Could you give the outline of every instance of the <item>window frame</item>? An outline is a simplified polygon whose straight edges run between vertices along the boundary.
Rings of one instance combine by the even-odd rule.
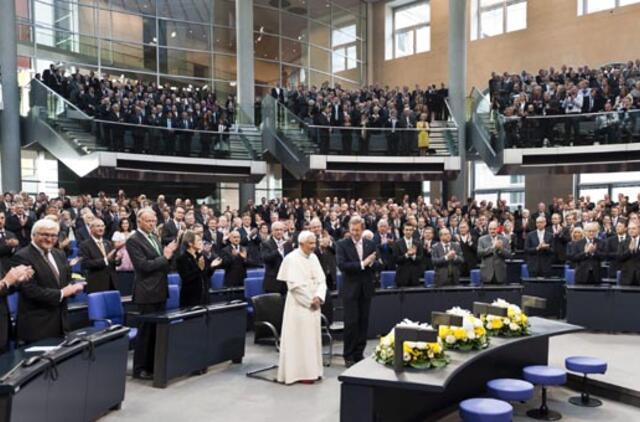
[[[640,5],[640,1],[636,3],[626,4],[621,4],[621,0],[614,0],[614,5],[613,7],[591,12],[587,12],[588,6],[588,2],[593,0],[577,0],[577,16],[585,16],[597,13],[605,12],[613,10],[622,7],[632,6],[636,5]]]
[[[420,0],[394,7],[391,9],[391,23],[392,59],[396,59],[429,52],[431,51],[431,4],[430,0]],[[428,21],[399,29],[396,29],[396,12],[412,8],[420,4],[425,4],[429,6],[429,17]],[[399,56],[396,49],[396,38],[398,34],[403,34],[406,33],[411,33],[413,40],[411,53]],[[418,29],[426,28],[429,33],[429,48],[425,51],[417,52],[417,37]]]
[[[528,13],[526,13],[525,20],[525,24],[524,28],[507,31],[508,25],[508,7],[520,4],[525,4],[525,11],[528,6],[528,0],[503,0],[499,3],[489,6],[481,6],[482,0],[471,0],[475,3],[471,6],[471,10],[476,12],[476,16],[472,15],[471,19],[475,21],[475,28],[470,24],[470,41],[477,41],[527,29],[528,25]],[[482,37],[482,13],[493,11],[502,9],[502,31],[498,34],[485,37]]]
[[[331,37],[330,41],[331,49],[331,73],[334,74],[355,69],[358,67],[358,47],[357,24],[355,23],[354,23],[340,27],[330,28],[331,32]],[[349,34],[342,29],[354,27],[354,37],[349,41],[338,44],[333,44],[334,36],[334,32],[338,31],[339,33]],[[334,61],[337,54],[343,65],[340,70],[336,70],[334,66]],[[355,49],[355,57],[351,57],[348,55],[348,51],[351,47]]]

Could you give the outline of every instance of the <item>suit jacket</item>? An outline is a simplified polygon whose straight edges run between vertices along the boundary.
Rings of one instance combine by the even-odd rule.
[[[243,259],[240,255],[233,255],[232,251],[234,247],[230,244],[223,248],[220,255],[223,261],[223,266],[225,270],[224,283],[224,287],[236,287],[243,286],[246,275],[247,260]],[[242,247],[241,247],[241,249],[247,249]]]
[[[158,247],[159,252],[153,247],[151,243],[140,231],[136,231],[130,236],[125,245],[134,269],[134,284],[133,301],[137,304],[157,304],[166,302],[168,295],[168,284],[167,275],[170,269],[170,261],[165,258],[162,253],[162,247],[157,237],[153,236]]]
[[[362,297],[369,299],[373,296],[374,290],[374,280],[375,272],[381,268],[380,264],[376,262],[371,266],[362,269],[360,260],[354,243],[352,239],[343,239],[336,243],[336,255],[337,265],[343,276],[343,284],[341,293],[344,298],[353,300]],[[362,238],[363,246],[363,260],[368,256],[376,251],[376,245],[371,241]]]
[[[460,246],[463,258],[463,262],[460,269],[460,275],[466,277],[470,275],[470,271],[478,266],[477,245],[477,239],[470,233],[469,233],[467,241],[463,241],[461,237],[459,242],[457,242]]]
[[[326,283],[328,288],[332,290],[336,289],[337,272],[337,268],[335,247],[335,243],[332,242],[330,246],[325,248],[320,246],[317,240],[317,245],[314,252],[318,258],[321,265],[324,273],[326,277]]]
[[[60,275],[57,279],[46,258],[31,244],[16,253],[12,260],[12,266],[23,265],[31,265],[35,272],[33,278],[19,287],[20,294],[18,303],[17,322],[17,336],[18,340],[30,343],[47,338],[64,336],[69,330],[67,307],[67,298],[61,300],[61,289],[68,285],[71,279],[71,270],[63,252],[55,248],[51,251]]]
[[[408,249],[406,240],[403,238],[394,243],[393,250],[394,260],[397,266],[396,273],[396,285],[400,287],[409,286],[417,286],[421,275],[423,264],[423,257],[424,251],[421,244],[412,239],[412,243],[416,248],[416,254],[413,258],[406,256]]]
[[[529,274],[532,277],[544,276],[545,277],[550,275],[555,256],[552,243],[553,241],[553,236],[549,231],[545,230],[543,238],[545,243],[549,245],[548,249],[537,250],[539,243],[538,232],[535,230],[528,233],[525,242],[525,251],[527,255],[527,263]]]
[[[177,239],[178,231],[179,233],[179,228],[176,224],[174,219],[170,219],[168,222],[163,225],[162,232],[162,245],[165,246],[172,242],[172,241]]]
[[[375,243],[379,256],[379,258],[382,262],[382,270],[391,271],[396,270],[395,261],[393,251],[393,246],[395,241],[395,237],[393,233],[389,232],[386,236],[387,236],[387,243],[383,245],[380,234],[376,233],[373,238],[373,242]]]
[[[31,229],[34,223],[34,219],[28,216],[26,224],[22,226],[19,219],[17,215],[7,215],[5,228],[15,234],[18,239],[20,243],[20,247],[25,247],[30,243],[31,239]]]
[[[454,251],[456,255],[454,259],[448,261],[445,257],[445,252],[443,243],[439,242],[432,248],[432,259],[435,270],[435,275],[434,282],[437,287],[443,286],[448,284],[455,285],[459,283],[461,268],[464,260],[460,244],[456,242],[449,242],[449,249]],[[451,271],[451,283],[449,283],[449,274]]]
[[[213,271],[210,267],[211,261],[205,258],[205,265],[204,270],[200,270],[197,263],[202,255],[198,252],[195,257],[186,251],[176,259],[177,267],[177,271],[180,276],[181,281],[180,298],[180,307],[188,307],[200,305],[204,305],[209,303],[209,287],[211,275]]]
[[[503,247],[500,251],[493,247],[493,241],[490,235],[488,234],[478,239],[478,256],[481,261],[480,267],[481,271],[481,276],[483,283],[490,283],[495,277],[496,283],[506,283],[507,279],[506,264],[505,259],[512,257],[510,243],[507,238],[500,234],[496,236],[503,241]]]
[[[585,247],[587,242],[586,237],[576,242],[572,242],[572,248],[568,248],[568,259],[574,263],[575,267],[575,280],[576,284],[587,284],[589,280],[589,272],[593,272],[593,277],[596,283],[601,283],[601,276],[600,265],[603,258],[606,253],[606,248],[604,242],[596,238],[594,241],[596,245],[596,251],[592,254],[585,254]]]
[[[10,260],[16,250],[19,246],[15,247],[11,247],[5,242],[10,239],[17,239],[15,234],[5,229],[4,235],[0,235],[0,277],[2,277],[6,271],[8,271],[10,264]]]
[[[81,262],[81,270],[86,273],[87,288],[87,292],[90,293],[112,290],[117,290],[117,282],[116,263],[114,259],[105,264],[105,259],[93,238],[90,238],[80,244],[79,255],[83,258]],[[112,242],[102,239],[107,256],[113,249]]]
[[[552,246],[556,256],[556,263],[565,263],[567,259],[566,248],[567,250],[567,245],[571,240],[570,229],[566,227],[562,227],[556,235],[551,230],[552,236]]]
[[[619,247],[621,243],[619,240],[619,235],[614,235],[616,236],[611,236],[605,240],[606,248],[605,259],[609,261],[609,269],[608,278],[616,278],[616,272],[621,269],[621,262],[619,254],[620,252]],[[625,235],[625,238],[622,243],[624,243],[629,239],[629,235]],[[628,241],[627,244],[627,250],[628,248]]]
[[[526,224],[523,218],[519,218],[515,220],[514,229],[515,234],[517,239],[517,244],[513,246],[519,250],[524,248],[526,237],[529,231],[535,230],[535,220],[530,215],[527,219]]]
[[[621,272],[621,277],[620,284],[623,285],[640,284],[640,247],[638,250],[632,251],[628,248],[631,242],[631,237],[627,236],[623,242],[619,244],[617,254],[617,262]]]
[[[276,293],[283,293],[287,291],[287,286],[285,282],[281,282],[277,280],[277,276],[281,264],[283,260],[282,256],[279,252],[275,240],[271,237],[262,243],[261,254],[265,269],[265,275],[263,284],[265,292]],[[283,246],[285,256],[293,250],[292,242],[286,241]]]

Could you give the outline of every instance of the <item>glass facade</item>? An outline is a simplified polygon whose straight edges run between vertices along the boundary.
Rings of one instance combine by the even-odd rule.
[[[362,87],[365,79],[366,49],[366,4],[359,0],[345,0],[333,2],[324,0],[254,0],[254,70],[256,95],[265,96],[275,84],[284,87],[294,87],[298,84],[321,86],[324,82],[331,85],[338,84],[349,89]]]
[[[589,196],[592,201],[598,201],[603,199],[606,194],[617,201],[618,195],[622,194],[629,197],[630,202],[635,202],[640,192],[640,172],[613,172],[611,173],[587,173],[579,174],[577,182],[578,192],[579,196]]]
[[[17,5],[19,50],[22,67],[41,73],[52,62],[88,71],[93,70],[110,78],[127,78],[177,86],[215,86],[218,91],[235,92],[236,80],[236,57],[235,0],[15,0]],[[338,83],[349,88],[359,87],[364,83],[365,68],[366,4],[359,0],[324,1],[286,0],[254,0],[254,69],[256,92],[262,94],[275,85]]]
[[[483,162],[476,161],[472,163],[470,175],[473,192],[473,197],[479,202],[484,200],[491,201],[495,205],[498,199],[505,200],[507,205],[512,208],[519,206],[524,206],[525,196],[525,176],[521,175],[494,175],[490,168]]]

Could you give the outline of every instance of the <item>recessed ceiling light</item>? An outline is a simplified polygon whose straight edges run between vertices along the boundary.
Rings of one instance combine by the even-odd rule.
[[[174,38],[176,37],[176,33],[174,30],[173,32],[171,32],[170,36],[172,37],[170,38]]]

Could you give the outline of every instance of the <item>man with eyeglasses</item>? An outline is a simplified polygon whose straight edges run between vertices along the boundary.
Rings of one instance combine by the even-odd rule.
[[[67,306],[67,299],[83,290],[86,282],[71,284],[71,269],[64,253],[54,247],[58,238],[59,226],[56,222],[49,219],[43,219],[38,221],[33,225],[30,244],[16,253],[12,259],[12,266],[26,265],[31,267],[34,272],[30,280],[21,285],[18,305],[17,322],[17,338],[19,342],[32,343],[47,338],[64,336],[69,330]]]

